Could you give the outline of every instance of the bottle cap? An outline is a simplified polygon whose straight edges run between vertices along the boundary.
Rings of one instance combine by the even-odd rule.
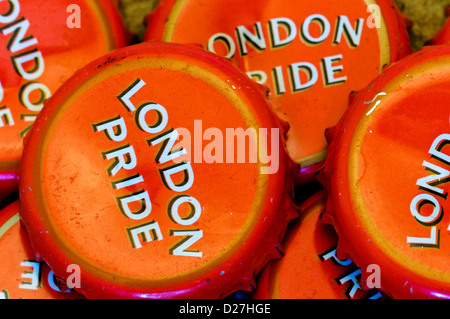
[[[298,216],[291,199],[293,184],[288,177],[295,167],[286,156],[284,145],[284,132],[268,106],[264,90],[228,61],[196,46],[178,45],[167,43],[146,43],[118,50],[80,70],[49,100],[26,139],[19,186],[23,220],[29,232],[35,250],[62,278],[68,263],[81,267],[81,289],[77,290],[88,298],[213,298],[224,297],[237,290],[250,290],[254,285],[253,276],[271,259],[280,257],[280,242],[288,222]]]
[[[361,271],[350,259],[338,259],[336,254],[338,239],[332,226],[321,221],[320,218],[325,206],[326,197],[324,192],[320,191],[301,203],[299,209],[301,217],[289,226],[284,240],[285,255],[281,259],[270,262],[262,271],[258,278],[256,291],[253,295],[253,299],[358,299],[367,298],[376,299],[386,297],[376,289],[364,290],[360,283]]]
[[[447,197],[449,169],[450,115],[447,101],[450,93],[445,89],[450,83],[450,47],[437,46],[426,48],[390,66],[365,89],[361,91],[353,98],[353,102],[335,129],[329,132],[332,137],[326,162],[318,177],[328,191],[326,212],[339,234],[339,247],[343,255],[347,254],[364,270],[370,265],[377,265],[381,272],[381,289],[394,298],[450,297],[450,271],[447,264],[450,244],[446,236],[450,219],[446,212],[450,208]]]
[[[83,297],[67,287],[67,284],[55,277],[53,273],[46,263],[35,261],[26,230],[21,225],[19,211],[19,202],[15,201],[0,211],[0,249],[1,253],[0,276],[0,299],[77,299]]]
[[[327,145],[324,135],[325,129],[336,124],[348,106],[348,97],[351,92],[360,90],[379,74],[384,66],[408,54],[410,49],[405,20],[391,0],[367,1],[342,1],[331,4],[326,1],[265,1],[263,6],[257,1],[243,2],[239,0],[216,1],[207,5],[198,6],[198,1],[180,0],[161,0],[156,10],[149,15],[146,41],[159,40],[178,43],[199,43],[205,48],[222,56],[233,59],[252,78],[259,83],[267,86],[271,92],[271,103],[278,116],[290,126],[287,138],[287,148],[291,157],[301,168],[296,184],[310,183],[325,160]]]
[[[126,44],[126,36],[118,10],[109,0],[93,1],[79,1],[75,4],[69,0],[49,1],[38,0],[34,1],[0,1],[0,72],[2,76],[0,84],[0,152],[0,184],[8,183],[14,186],[0,186],[0,190],[5,193],[1,196],[8,196],[10,191],[17,191],[17,173],[23,148],[23,138],[29,130],[38,113],[42,108],[45,100],[49,98],[65,80],[77,70],[95,58],[102,56],[111,50]]]

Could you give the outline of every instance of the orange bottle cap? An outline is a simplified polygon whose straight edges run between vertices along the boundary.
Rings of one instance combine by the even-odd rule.
[[[324,168],[318,177],[328,190],[327,214],[339,233],[339,246],[343,254],[348,254],[364,270],[369,264],[378,265],[381,271],[381,289],[395,298],[450,297],[450,269],[448,265],[448,253],[450,243],[446,235],[450,221],[447,211],[450,207],[447,195],[450,188],[448,181],[450,166],[449,147],[450,114],[447,101],[449,97],[447,88],[450,83],[450,47],[434,46],[419,51],[388,68],[364,90],[354,97],[352,104],[332,134],[329,152]]]
[[[178,0],[161,0],[156,10],[149,15],[145,40],[159,40],[178,43],[198,43],[209,50],[232,59],[259,83],[267,86],[271,92],[271,103],[278,116],[290,126],[287,138],[287,148],[291,157],[301,168],[296,184],[310,183],[314,174],[322,165],[326,155],[327,145],[323,132],[326,128],[336,124],[346,109],[350,92],[360,90],[379,74],[384,66],[396,60],[410,52],[409,42],[404,20],[391,0],[365,1],[342,1],[332,4],[328,1],[265,1],[263,6],[260,1],[242,1],[238,0],[216,1],[203,5],[198,5],[198,1]]]
[[[223,297],[237,290],[250,290],[254,284],[253,276],[269,260],[280,256],[278,249],[288,221],[298,216],[290,196],[293,182],[287,179],[294,167],[287,157],[279,124],[267,104],[265,91],[228,61],[196,46],[187,46],[164,43],[147,43],[122,49],[92,63],[78,72],[49,100],[26,139],[20,178],[20,191],[23,221],[29,232],[35,250],[62,278],[67,264],[80,265],[82,286],[78,291],[87,297],[172,298],[180,297],[207,298]]]
[[[350,259],[338,259],[336,254],[338,239],[333,227],[321,221],[320,216],[325,206],[325,193],[322,191],[315,194],[301,204],[299,209],[301,217],[289,226],[284,241],[285,254],[282,259],[273,261],[266,266],[258,277],[257,288],[253,295],[254,299],[346,299],[367,298],[376,299],[386,297],[376,289],[363,290],[360,280],[362,271]]]
[[[34,260],[33,252],[31,248],[26,230],[21,226],[19,212],[19,203],[17,200],[0,211],[0,249],[1,253],[0,276],[0,299],[68,299],[81,298],[83,297],[67,287],[63,288],[64,283],[57,279],[49,267],[45,263]]]
[[[9,192],[17,190],[17,172],[23,148],[23,138],[30,128],[38,113],[42,108],[45,100],[49,98],[65,80],[77,70],[95,58],[102,56],[111,50],[126,44],[125,33],[118,10],[109,0],[91,1],[79,1],[75,4],[69,0],[48,1],[42,0],[32,1],[0,1],[0,71],[2,75],[0,83],[0,193],[0,197],[7,196]],[[13,187],[1,186],[2,183],[14,184]]]

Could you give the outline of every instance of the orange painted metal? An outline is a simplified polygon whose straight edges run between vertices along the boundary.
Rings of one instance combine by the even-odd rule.
[[[254,288],[254,276],[269,260],[280,257],[282,239],[288,222],[298,216],[291,199],[295,166],[285,152],[284,129],[268,106],[265,89],[254,82],[227,60],[195,46],[160,43],[146,43],[118,50],[90,64],[78,72],[50,99],[38,117],[26,140],[20,178],[21,214],[37,255],[50,264],[57,275],[63,277],[66,264],[78,264],[82,270],[82,288],[76,290],[88,298],[223,298],[237,290],[250,290]],[[247,134],[247,147],[238,144],[239,132]],[[252,144],[258,151],[255,161],[251,160]],[[250,158],[240,161],[241,152],[246,152]],[[229,136],[231,128],[237,135]]]
[[[301,217],[290,225],[286,234],[284,241],[285,254],[282,259],[273,261],[266,266],[258,277],[257,288],[252,297],[256,299],[362,299],[366,298],[375,299],[386,298],[386,296],[377,289],[364,289],[360,282],[362,271],[366,272],[366,269],[362,270],[356,266],[351,259],[339,259],[337,255],[338,247],[338,238],[332,226],[323,222],[320,218],[325,207],[326,197],[325,192],[320,191],[301,203],[299,208]]]
[[[17,200],[0,211],[0,253],[1,257],[0,278],[0,299],[79,299],[83,297],[67,287],[66,283],[55,276],[47,264],[35,260],[33,252],[31,248],[26,230],[21,225],[19,212],[20,208]],[[71,270],[69,274],[73,274]]]
[[[127,44],[128,39],[117,8],[110,0],[88,0],[78,1],[76,5],[70,0],[47,1],[42,0],[30,1],[18,1],[13,0],[0,2],[0,71],[1,75],[0,86],[0,202],[11,193],[17,190],[17,178],[23,147],[23,139],[31,127],[38,113],[43,107],[46,100],[79,68],[112,50]]]
[[[291,157],[301,168],[295,184],[308,184],[314,180],[314,175],[323,164],[327,150],[327,143],[324,134],[325,129],[336,124],[348,106],[349,94],[362,89],[389,64],[409,54],[411,50],[406,29],[407,21],[398,11],[393,1],[388,0],[368,1],[341,1],[334,3],[323,1],[252,0],[243,2],[239,0],[213,1],[182,0],[161,0],[157,8],[148,17],[147,41],[163,41],[179,43],[198,43],[208,50],[231,59],[253,79],[269,88],[272,108],[282,120],[288,123],[287,148]]]
[[[353,102],[335,129],[329,132],[330,142],[330,151],[323,169],[318,177],[328,191],[325,219],[334,224],[339,236],[339,246],[343,256],[349,256],[363,269],[372,264],[380,266],[382,290],[394,298],[450,298],[450,273],[448,265],[449,242],[447,236],[450,220],[448,213],[449,203],[447,196],[449,189],[448,177],[450,168],[449,145],[450,114],[447,100],[450,75],[450,48],[446,46],[429,46],[386,68],[380,76],[353,98]]]

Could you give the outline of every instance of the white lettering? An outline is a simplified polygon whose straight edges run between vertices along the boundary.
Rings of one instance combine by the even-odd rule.
[[[424,224],[432,224],[438,219],[439,219],[442,211],[439,203],[436,198],[429,194],[419,194],[411,201],[410,208],[411,213],[418,222]],[[428,216],[424,216],[419,212],[421,207],[422,207],[426,204],[430,204],[434,207],[432,213]]]
[[[433,141],[433,142],[431,147],[429,151],[430,154],[434,157],[449,165],[450,165],[450,156],[441,152],[441,150],[443,146],[450,143],[450,134],[443,134],[439,136]]]
[[[217,33],[212,36],[208,41],[207,46],[207,50],[211,52],[216,53],[214,49],[214,43],[219,40],[223,42],[227,47],[227,54],[223,56],[229,59],[231,59],[234,55],[236,51],[236,49],[235,44],[232,38],[228,35],[224,33]]]
[[[186,154],[186,150],[182,148],[176,149],[178,150],[173,151],[174,144],[178,138],[178,134],[177,130],[170,130],[170,131],[156,138],[151,139],[149,142],[152,146],[162,143],[161,149],[157,156],[155,160],[157,164],[164,164],[174,159]]]
[[[304,90],[313,86],[317,82],[318,78],[318,72],[315,66],[308,62],[301,62],[299,63],[295,63],[290,65],[290,69],[291,75],[293,79],[293,91],[299,91]],[[305,71],[308,75],[308,80],[304,83],[301,81],[299,72],[301,70]]]
[[[236,28],[238,41],[240,50],[242,55],[247,55],[248,52],[246,44],[247,42],[255,47],[260,50],[266,49],[266,45],[262,30],[261,24],[262,23],[258,22],[254,24],[256,29],[255,34],[253,34],[247,29],[243,26],[239,26]]]
[[[358,19],[356,22],[356,27],[353,29],[351,24],[347,16],[338,16],[338,22],[336,30],[336,34],[334,39],[334,43],[338,45],[341,41],[343,35],[345,34],[350,46],[354,47],[359,46],[362,34],[363,24],[364,19]]]
[[[325,85],[330,85],[345,82],[348,78],[345,76],[337,78],[335,77],[335,73],[337,72],[341,72],[343,69],[343,65],[339,65],[333,66],[333,62],[342,60],[343,57],[342,54],[337,55],[323,58],[324,69],[325,81]]]
[[[156,134],[161,132],[166,126],[168,122],[168,114],[165,108],[159,104],[153,103],[148,103],[142,105],[138,110],[138,125],[141,130],[151,134]],[[149,125],[146,120],[146,116],[148,112],[153,110],[157,112],[158,120],[153,125]]]
[[[20,12],[20,8],[19,1],[17,0],[7,0],[10,4],[10,8],[6,13],[2,14],[0,14],[0,23],[5,24],[11,23],[12,22],[19,16]],[[0,0],[3,1],[5,0]]]
[[[8,49],[13,53],[20,51],[34,45],[38,44],[37,39],[32,37],[25,37],[28,30],[30,24],[28,20],[19,20],[19,21],[10,26],[6,28],[2,29],[2,34],[7,35],[13,33],[12,39],[8,44]]]
[[[17,73],[22,77],[27,80],[34,80],[38,78],[43,74],[44,70],[44,62],[41,51],[31,51],[29,53],[12,57],[13,63]],[[34,67],[28,70],[25,70],[23,65],[30,62],[34,62]]]
[[[108,139],[109,139],[116,142],[120,142],[124,140],[126,138],[127,134],[127,129],[123,117],[118,117],[120,118],[115,118],[106,122],[101,123],[93,125],[95,131],[98,132],[104,131],[104,132]]]
[[[9,108],[3,107],[4,108],[0,108],[0,128],[6,125],[13,126],[15,125],[15,123],[13,119],[12,114]]]
[[[139,79],[136,81],[128,88],[121,94],[117,97],[121,103],[125,106],[128,111],[134,111],[137,109],[134,105],[130,100],[142,87],[146,85],[146,83],[142,80]]]
[[[330,24],[326,17],[320,14],[314,14],[308,17],[307,17],[302,25],[301,32],[303,38],[307,43],[312,44],[319,44],[323,42],[329,35],[331,29]],[[317,37],[313,37],[310,33],[309,29],[312,22],[316,22],[320,24],[322,29],[321,31],[321,35]]]
[[[41,83],[37,82],[31,82],[26,84],[20,92],[20,96],[19,97],[24,106],[31,111],[36,112],[40,112],[44,105],[45,100],[51,96],[51,93],[47,86]],[[30,99],[30,95],[35,91],[39,91],[41,97],[38,101],[33,103]]]
[[[24,289],[37,290],[38,287],[40,287],[40,275],[41,267],[40,263],[33,261],[24,261],[19,264],[23,267],[29,267],[33,270],[29,271],[25,271],[21,274],[21,278],[25,279],[29,279],[29,281],[24,281],[23,280],[21,284],[19,284],[19,288]]]
[[[171,220],[172,220],[178,224],[182,225],[187,226],[194,224],[200,218],[201,214],[201,207],[199,202],[195,198],[188,196],[179,196],[171,203],[169,211],[170,216]],[[191,207],[189,215],[185,218],[180,217],[179,210],[180,205],[184,204],[185,202]]]
[[[137,164],[137,161],[133,146],[126,145],[126,146],[117,149],[106,153],[104,155],[107,160],[110,160],[114,158],[114,162],[108,170],[111,175],[114,176],[122,169],[131,170],[135,168]]]
[[[272,45],[274,47],[278,47],[286,45],[290,43],[295,39],[297,32],[297,28],[295,24],[291,19],[285,18],[277,18],[275,19],[270,19],[269,24],[271,33]],[[281,39],[279,31],[280,26],[286,28],[287,35],[285,39]]]
[[[185,230],[187,231],[179,230],[172,231],[172,236],[187,236],[171,249],[170,253],[177,256],[194,257],[202,257],[202,252],[192,250],[188,250],[191,246],[203,237],[203,230]]]
[[[147,191],[143,191],[136,193],[118,198],[119,204],[119,208],[124,215],[129,218],[135,220],[141,220],[147,217],[151,213],[152,207],[149,195]],[[140,209],[133,211],[130,208],[130,203],[140,202]]]
[[[171,190],[178,192],[182,192],[186,191],[193,185],[194,179],[193,171],[190,163],[181,163],[162,170],[161,169],[164,184]],[[183,173],[184,177],[182,181],[177,184],[173,181],[172,176],[178,173]]]
[[[447,194],[443,189],[430,185],[431,183],[440,182],[450,176],[450,171],[433,164],[426,161],[423,161],[423,166],[430,170],[434,173],[436,173],[436,175],[429,175],[429,176],[418,179],[416,185],[420,186],[420,187],[432,192],[445,196]]]
[[[163,238],[161,231],[157,222],[151,221],[151,222],[129,229],[127,229],[129,233],[132,244],[132,247],[137,249],[142,248],[141,239],[140,241],[139,235],[142,235],[143,242],[158,241],[162,240]]]
[[[343,277],[338,280],[339,284],[341,285],[349,281],[353,282],[352,283],[349,290],[348,291],[348,297],[353,298],[358,290],[362,288],[361,287],[359,283],[359,278],[357,278],[361,275],[361,271],[362,270],[358,269]]]

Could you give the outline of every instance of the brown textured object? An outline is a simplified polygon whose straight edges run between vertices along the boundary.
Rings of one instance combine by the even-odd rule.
[[[410,31],[410,36],[412,48],[417,51],[420,48],[429,40],[433,37],[443,24],[445,19],[445,8],[450,5],[450,0],[395,0],[399,8],[403,13],[412,23],[412,27]]]
[[[145,31],[144,19],[147,14],[152,11],[158,2],[158,0],[119,0],[119,8],[122,14],[124,22],[130,32],[136,35],[137,37],[136,41],[141,42],[143,35]]]

